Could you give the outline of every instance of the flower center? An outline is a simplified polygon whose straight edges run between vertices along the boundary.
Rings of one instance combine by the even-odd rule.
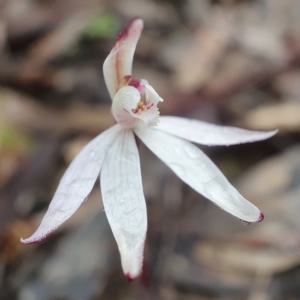
[[[133,111],[132,112],[136,114],[136,113],[140,113],[149,110],[147,109],[151,109],[154,105],[154,104],[149,102],[147,103],[142,102],[144,101],[139,101],[137,104],[136,108],[131,110]],[[159,115],[159,110],[158,113]]]
[[[141,80],[129,75],[125,75],[120,82],[118,91],[113,101],[112,111],[117,122],[124,127],[128,128],[141,127],[151,127],[156,126],[159,120],[159,110],[157,106],[158,103],[163,100],[149,84],[146,80]]]

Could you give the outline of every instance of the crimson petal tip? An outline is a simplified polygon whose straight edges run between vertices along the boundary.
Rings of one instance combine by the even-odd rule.
[[[28,245],[36,243],[40,242],[38,240],[34,241],[33,241],[26,239],[20,238],[20,242],[24,245]]]
[[[245,225],[249,225],[253,223],[258,223],[263,221],[264,219],[264,215],[261,211],[259,215],[259,216],[257,220],[258,221],[250,222],[246,221],[241,219],[239,220]]]
[[[128,36],[130,31],[133,30],[137,30],[140,34],[143,28],[144,23],[142,19],[140,18],[134,18],[130,23],[124,30],[119,33],[117,37],[117,41],[119,41],[127,37]]]
[[[132,282],[134,279],[131,275],[130,273],[126,273],[125,275],[125,279],[126,278],[128,282]]]
[[[264,220],[264,214],[261,212],[257,221],[258,222],[260,222]]]
[[[33,238],[35,237],[30,237],[26,239],[21,238],[20,241],[23,245],[28,245],[38,243],[45,239],[46,238],[54,232],[56,228],[52,230],[41,236],[37,237]]]

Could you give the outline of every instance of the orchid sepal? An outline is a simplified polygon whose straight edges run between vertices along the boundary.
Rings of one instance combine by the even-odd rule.
[[[104,62],[103,69],[104,76],[105,82],[109,92],[111,99],[113,99],[118,89],[119,84],[124,76],[132,74],[132,63],[135,50],[138,41],[140,37],[141,33],[143,29],[143,19],[137,18],[132,21],[118,36],[117,40],[113,48],[108,56]]]

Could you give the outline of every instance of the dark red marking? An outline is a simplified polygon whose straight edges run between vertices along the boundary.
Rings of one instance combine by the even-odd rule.
[[[138,89],[139,88],[141,84],[140,85],[140,80],[133,77],[132,77],[129,83],[129,86],[132,86]]]
[[[119,33],[118,33],[117,37],[117,41],[119,41],[124,38],[128,36],[129,29],[132,23],[132,21],[124,30]]]
[[[262,213],[261,212],[259,218],[257,222],[260,222],[264,220],[264,214]]]
[[[130,273],[126,273],[125,276],[128,282],[132,282],[134,280],[132,276],[131,277]]]
[[[132,25],[135,21],[136,20],[140,18],[136,18],[134,19],[133,19],[125,29],[119,33],[117,37],[117,41],[121,41],[120,40],[127,37],[129,33],[129,31]]]
[[[53,230],[46,233],[45,235],[38,239],[34,240],[30,242],[22,242],[22,241],[20,242],[24,245],[28,245],[35,244],[40,242],[52,234],[56,229],[57,228],[53,229]]]
[[[140,87],[145,85],[141,84],[141,80],[132,76],[133,75],[125,75],[122,80],[124,85],[132,86],[136,88],[137,89],[142,88]]]
[[[264,219],[264,214],[260,212],[260,214],[258,220],[254,222],[248,222],[240,219],[241,222],[245,225],[249,225],[253,223],[257,223],[263,221]]]
[[[149,109],[153,107],[155,105],[152,103],[148,103],[146,106],[147,109]]]

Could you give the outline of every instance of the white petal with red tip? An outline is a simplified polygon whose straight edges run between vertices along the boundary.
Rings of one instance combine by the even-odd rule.
[[[264,132],[247,130],[234,127],[226,126],[220,126],[196,120],[177,117],[168,116],[160,117],[160,123],[156,129],[166,132],[181,138],[197,143],[205,145],[213,146],[224,145],[228,146],[231,145],[258,141],[267,139],[273,136],[277,133],[277,130]]]
[[[90,193],[98,176],[107,150],[122,129],[119,125],[115,125],[104,132],[88,143],[72,162],[62,178],[52,201],[49,206],[48,210],[36,232],[30,237],[26,239],[21,239],[22,244],[28,244],[40,241],[49,235],[65,221],[70,218]]]
[[[240,195],[236,189],[232,186],[220,171],[214,164],[199,148],[192,144],[179,138],[167,134],[157,130],[151,129],[144,131],[137,129],[135,131],[138,136],[152,152],[158,156],[163,161],[186,183],[194,189],[226,211],[246,222],[258,222],[262,220],[262,215],[257,207],[252,204]]]
[[[105,158],[101,173],[101,191],[106,214],[119,248],[124,273],[128,279],[132,279],[138,276],[141,272],[143,257],[143,250],[147,227],[147,219],[146,206],[143,191],[139,156],[138,151],[133,133],[129,130],[124,130],[112,145]]]
[[[126,75],[131,75],[132,71],[132,63],[135,49],[143,28],[143,21],[140,19],[135,19],[130,23],[128,27],[119,34],[117,41],[115,45],[106,59],[103,66],[104,78],[112,100],[118,89],[119,84],[122,78]]]

